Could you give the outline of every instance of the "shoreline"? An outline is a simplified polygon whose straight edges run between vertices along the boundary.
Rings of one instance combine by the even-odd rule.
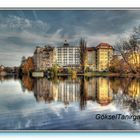
[[[126,78],[140,78],[140,74],[128,73],[129,74],[123,73],[119,73],[105,72],[87,72],[83,74],[76,74],[76,76],[80,76],[91,77],[111,77]],[[57,73],[56,77],[57,76],[58,77],[73,76],[72,74],[68,73],[69,74],[65,73]],[[44,73],[44,75],[41,74],[41,76],[37,75],[39,76],[31,76],[35,78],[36,77],[47,77]],[[44,72],[36,72],[38,73],[42,73]],[[51,76],[50,74],[49,77]]]
[[[120,73],[104,72],[87,72],[83,74],[76,74],[77,77],[83,76],[91,78],[89,77],[109,77],[124,78],[140,78],[140,72],[139,74],[129,73]],[[43,77],[47,77],[47,76],[44,72],[35,72],[37,75],[32,75],[34,72],[30,75],[32,76],[30,77],[36,78],[41,77],[39,78]],[[66,73],[57,73],[56,77],[60,77],[71,76],[72,78],[73,74],[69,73],[68,74]],[[9,73],[1,74],[0,72],[0,76],[2,77],[6,76],[10,76],[21,75],[18,73]],[[22,74],[22,76],[26,75],[27,74]],[[50,78],[51,76],[52,75],[48,75]],[[29,76],[28,74],[27,76]]]
[[[104,72],[100,72],[94,73],[95,72],[91,73],[85,73],[84,76],[91,77],[112,77],[125,78],[140,78],[140,74],[136,74],[130,73],[129,74],[123,73],[118,73]]]

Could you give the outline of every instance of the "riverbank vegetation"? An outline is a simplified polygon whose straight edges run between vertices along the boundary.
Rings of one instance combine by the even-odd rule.
[[[114,46],[116,53],[120,54],[115,56],[114,56],[111,63],[110,68],[110,72],[114,72],[121,73],[129,74],[140,75],[140,26],[133,28],[133,31],[128,38],[124,39],[122,39],[116,43],[116,45]]]

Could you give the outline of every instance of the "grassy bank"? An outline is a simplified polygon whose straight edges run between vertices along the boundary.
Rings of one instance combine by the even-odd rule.
[[[88,77],[93,77],[91,76],[100,77],[121,77],[124,78],[122,77],[126,78],[128,77],[129,78],[134,78],[132,77],[140,78],[140,74],[128,73],[118,73],[104,72],[90,72],[83,74]]]
[[[88,72],[82,75],[85,75],[83,76],[90,77],[119,77],[121,75],[119,73],[115,73],[105,72]]]
[[[132,77],[136,78],[140,78],[140,73],[136,74],[132,73],[119,73],[105,72],[87,72],[83,74],[79,74],[73,73],[74,74],[70,73],[57,73],[56,77],[57,76],[61,76],[59,77],[63,76],[61,77],[65,76],[63,77],[68,76],[75,76],[73,77],[79,76],[94,77],[120,77],[124,78],[122,77],[127,78],[127,77],[130,78],[134,78]]]
[[[140,78],[140,74],[136,74],[130,73],[126,74],[128,73],[118,73],[104,72],[87,72],[84,74],[77,74],[77,76],[81,76],[92,77],[123,77],[121,78],[126,77],[126,78],[129,77],[127,78],[131,77],[129,78],[137,77],[135,78]],[[59,73],[58,76],[69,76],[72,74]]]

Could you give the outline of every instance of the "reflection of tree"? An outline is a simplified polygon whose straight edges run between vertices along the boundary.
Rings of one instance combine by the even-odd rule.
[[[128,87],[128,94],[130,98],[130,105],[129,109],[132,114],[138,113],[138,111],[140,108],[140,83],[139,79],[132,79],[131,82]]]
[[[122,93],[124,94],[128,94],[128,87],[130,86],[132,79],[133,78],[125,78],[121,79],[121,85]]]
[[[112,90],[113,94],[117,94],[121,85],[121,82],[119,78],[110,78],[110,87]]]
[[[19,80],[17,75],[7,75],[5,76],[0,76],[0,81],[4,81],[13,80],[17,81],[15,80]]]
[[[120,83],[121,92],[118,91],[115,97],[115,101],[114,102],[117,106],[123,110],[127,111],[128,112],[133,115],[139,115],[140,103],[140,83],[139,79],[127,78],[122,78],[124,79],[120,79],[121,85]],[[140,120],[136,120],[137,122]],[[113,89],[113,86],[112,87]]]
[[[128,88],[129,96],[133,98],[133,99],[137,99],[139,97],[140,91],[140,84],[139,79],[133,79],[132,78],[131,83]]]
[[[28,76],[24,75],[22,78],[22,81],[23,87],[29,91],[32,91],[33,89],[33,79]]]
[[[87,82],[84,76],[81,77],[80,86],[80,106],[81,110],[85,109],[87,101],[86,102],[87,94]]]
[[[132,79],[133,78],[110,78],[110,88],[112,89],[113,93],[114,94],[118,94],[120,91],[125,95],[129,94],[128,93],[128,87],[130,86]]]
[[[33,58],[31,57],[26,58],[28,59],[22,60],[22,63],[24,64],[21,65],[22,73],[28,75],[29,75],[29,74],[34,68]],[[23,59],[23,58],[22,57],[22,59]]]

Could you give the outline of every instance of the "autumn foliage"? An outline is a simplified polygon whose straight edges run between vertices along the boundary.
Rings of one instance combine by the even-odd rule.
[[[121,73],[129,73],[130,72],[129,65],[121,58],[120,60],[118,56],[113,56],[112,61],[111,59],[109,70],[110,72]]]
[[[32,57],[28,57],[24,62],[21,67],[22,67],[22,73],[25,74],[29,74],[33,69],[34,71],[34,67],[33,58]]]
[[[32,91],[33,89],[33,79],[32,79],[28,76],[23,76],[22,80],[24,88],[28,90],[28,91]]]

